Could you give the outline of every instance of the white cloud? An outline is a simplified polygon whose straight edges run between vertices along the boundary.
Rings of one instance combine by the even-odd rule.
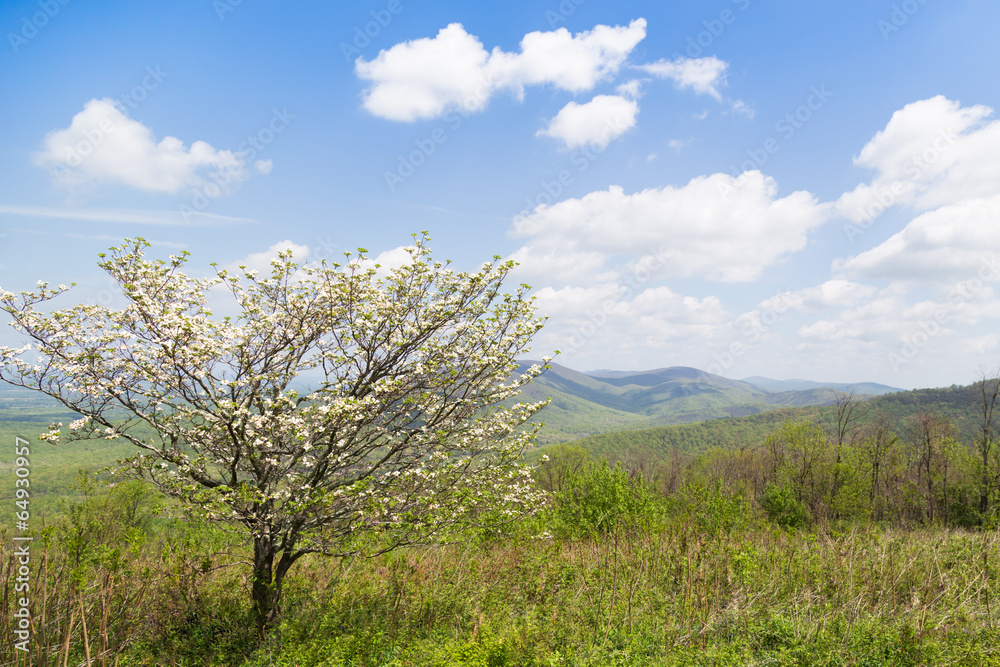
[[[684,140],[678,139],[672,139],[668,140],[668,146],[674,150],[675,152],[679,153],[687,146],[693,143],[693,138],[689,138]]]
[[[592,30],[572,35],[564,28],[549,32],[538,31],[527,34],[521,42],[521,54],[506,53],[495,48],[491,57],[495,60],[497,78],[507,86],[517,89],[525,85],[551,84],[558,88],[576,93],[592,89],[598,82],[616,74],[628,55],[646,35],[646,21],[640,18],[632,21],[627,27],[598,25]]]
[[[546,353],[558,349],[562,353],[559,362],[572,364],[586,357],[587,363],[622,368],[629,367],[644,368],[681,363],[703,353],[705,343],[728,315],[718,298],[713,296],[698,298],[681,295],[664,286],[647,288],[638,292],[626,284],[604,283],[588,287],[570,286],[557,289],[546,287],[534,292],[536,309],[549,317],[546,326],[533,341],[533,349]],[[655,358],[650,356],[651,352],[660,354]]]
[[[946,339],[973,340],[970,328],[1000,315],[1000,303],[993,289],[979,285],[979,289],[971,290],[965,282],[956,284],[959,290],[912,302],[898,285],[893,285],[859,300],[856,304],[799,328],[800,349],[839,341],[863,347],[867,346],[882,354],[883,358],[898,351],[907,342],[917,341],[920,347],[926,346],[932,338],[937,344]]]
[[[275,243],[263,252],[251,253],[244,259],[231,263],[227,268],[231,271],[243,265],[249,271],[256,271],[262,275],[271,275],[271,261],[277,258],[279,252],[291,251],[295,260],[300,263],[311,254],[308,246],[296,244],[289,240],[285,240]]]
[[[912,103],[895,112],[887,125],[870,140],[854,160],[854,164],[876,171],[870,182],[860,184],[837,201],[837,212],[855,222],[870,221],[890,206],[907,206],[919,211],[926,211],[976,197],[989,197],[1000,192],[1000,121],[986,122],[994,110],[981,105],[966,107],[940,96]]]
[[[273,167],[273,163],[271,159],[264,160],[258,160],[254,162],[254,166],[257,171],[262,174],[269,174]]]
[[[246,179],[248,174],[244,157],[232,151],[216,149],[204,141],[195,141],[189,148],[179,139],[168,135],[158,142],[149,128],[130,118],[110,99],[92,99],[72,120],[68,128],[51,132],[44,139],[44,150],[34,155],[35,164],[50,169],[57,183],[72,188],[85,188],[102,185],[122,185],[149,192],[175,193],[202,186],[210,176],[225,189]]]
[[[700,94],[707,94],[721,101],[719,87],[725,85],[726,81],[725,74],[729,64],[715,56],[691,59],[680,57],[673,60],[662,59],[653,63],[637,66],[637,68],[660,78],[671,78],[680,89],[689,88]]]
[[[555,282],[582,281],[622,257],[635,258],[649,253],[651,248],[666,248],[673,253],[661,271],[663,276],[694,276],[721,281],[750,281],[759,277],[764,269],[788,254],[805,247],[807,232],[827,220],[827,209],[808,192],[798,191],[779,199],[775,181],[755,171],[745,173],[737,179],[723,173],[695,178],[683,187],[652,188],[628,195],[618,186],[547,206],[541,206],[512,224],[511,233],[527,241],[512,257],[523,264],[523,271]]]
[[[183,226],[231,223],[255,223],[259,221],[253,219],[220,215],[197,211],[183,215],[176,210],[165,211],[161,210],[145,210],[110,208],[80,208],[58,207],[20,206],[0,204],[0,214],[18,217],[49,218],[54,219],[151,225],[170,225]]]
[[[908,332],[914,325],[903,316],[907,309],[907,303],[903,294],[888,291],[877,294],[873,298],[865,300],[850,308],[845,308],[823,319],[817,320],[798,329],[798,335],[804,344],[820,344],[838,341],[844,341],[861,346],[872,344],[889,349],[893,341]]]
[[[616,87],[616,92],[621,96],[634,100],[639,98],[642,94],[642,80],[634,79],[621,84]]]
[[[981,355],[992,354],[1000,345],[1000,338],[994,334],[988,334],[983,336],[968,338],[964,343],[965,351],[974,355]]]
[[[861,300],[871,296],[877,291],[875,287],[841,279],[831,279],[819,285],[799,290],[791,291],[772,297],[762,302],[756,312],[769,309],[783,311],[787,309],[816,311],[838,306],[847,307],[855,304]]]
[[[409,250],[413,246],[401,246],[381,253],[373,260],[373,266],[377,265],[382,269],[387,271],[401,267],[412,263],[412,256]]]
[[[635,126],[637,114],[639,110],[638,105],[634,100],[619,96],[605,95],[599,95],[583,105],[570,101],[550,122],[546,129],[537,131],[537,135],[548,136],[562,141],[566,148],[570,149],[586,145],[605,147],[610,141],[619,137]]]
[[[982,356],[993,344],[993,323],[1000,315],[1000,300],[988,279],[1000,279],[1000,264],[995,261],[992,269],[984,266],[982,273],[974,272],[965,279],[928,287],[902,281],[894,282],[882,289],[835,279],[818,286],[781,295],[761,304],[759,311],[787,300],[786,315],[797,311],[791,333],[775,352],[801,366],[826,365],[835,375],[837,367],[867,368],[868,378],[900,386],[927,386],[926,369],[931,368],[974,368],[982,363]],[[818,310],[823,311],[821,316],[810,315]]]
[[[371,269],[376,269],[376,274],[380,277],[385,277],[393,270],[412,263],[412,256],[410,251],[414,246],[399,246],[389,250],[383,251],[374,258],[367,258],[360,261],[356,256],[350,260],[349,264],[366,270]]]
[[[365,91],[363,98],[363,107],[375,116],[397,121],[409,121],[440,116],[450,106],[460,105],[467,112],[475,112],[484,109],[497,85],[491,78],[489,63],[490,56],[478,39],[466,32],[461,24],[454,23],[441,30],[435,38],[425,38],[399,44],[379,53],[371,62],[359,57],[355,64],[357,77],[374,82],[373,88]]]
[[[974,199],[946,206],[920,215],[907,224],[905,228],[877,246],[845,260],[835,260],[833,269],[845,275],[904,280],[936,280],[959,279],[976,274],[983,262],[995,255],[1000,255],[1000,195],[984,199]]]
[[[488,53],[478,38],[466,32],[462,24],[454,23],[440,30],[434,38],[425,38],[404,42],[382,51],[371,62],[359,57],[355,63],[355,72],[359,78],[372,82],[372,86],[363,93],[363,107],[374,115],[391,120],[408,121],[438,117],[451,108],[460,108],[468,114],[484,110],[495,91],[507,89],[520,99],[526,86],[550,84],[560,89],[575,92],[590,90],[600,81],[614,75],[634,48],[645,36],[646,21],[640,18],[623,27],[598,25],[592,30],[572,35],[564,28],[549,32],[531,32],[522,39],[519,53],[504,52],[498,46]]]
[[[742,114],[752,120],[755,116],[755,110],[749,106],[742,100],[736,100],[732,105],[732,110],[736,113]]]

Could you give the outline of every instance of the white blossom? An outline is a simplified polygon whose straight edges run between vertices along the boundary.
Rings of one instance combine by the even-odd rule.
[[[525,424],[546,402],[505,404],[544,369],[536,364],[518,374],[516,361],[541,326],[523,285],[505,294],[502,283],[514,264],[495,260],[473,275],[454,271],[447,263],[433,262],[425,234],[408,249],[412,261],[383,275],[368,267],[364,252],[341,265],[298,266],[287,252],[273,262],[270,277],[247,271],[235,277],[220,269],[213,278],[195,279],[183,274],[187,253],[164,260],[147,260],[143,239],[126,241],[99,264],[122,288],[129,305],[118,311],[98,305],[78,305],[52,312],[46,303],[70,288],[50,289],[41,281],[36,292],[0,292],[0,308],[12,316],[15,329],[37,341],[36,348],[0,348],[0,378],[53,394],[82,416],[70,425],[68,439],[100,437],[125,439],[143,453],[121,464],[120,470],[147,479],[207,519],[239,524],[258,542],[266,535],[281,536],[290,552],[356,553],[361,547],[354,537],[378,528],[382,548],[431,540],[479,520],[487,510],[509,518],[541,508],[543,496],[531,483],[530,470],[518,461],[538,429]],[[219,319],[205,306],[209,290],[227,290],[240,313]],[[313,391],[301,395],[292,389],[306,373],[322,378]],[[52,425],[41,439],[58,442],[62,423]],[[156,432],[151,441],[139,427]]]

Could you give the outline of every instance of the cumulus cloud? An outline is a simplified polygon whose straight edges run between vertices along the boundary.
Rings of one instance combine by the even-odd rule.
[[[864,346],[868,345],[887,356],[895,353],[908,342],[918,341],[918,347],[924,346],[932,339],[943,339],[955,337],[968,337],[970,327],[1000,316],[1000,303],[993,289],[972,281],[961,281],[929,298],[911,300],[905,290],[896,284],[874,292],[867,298],[862,298],[852,305],[799,328],[800,349],[837,341],[851,342]]]
[[[412,256],[409,249],[413,246],[399,246],[399,247],[382,252],[371,263],[372,267],[377,266],[385,271],[389,271],[412,263]]]
[[[633,79],[616,86],[616,92],[623,97],[634,100],[639,98],[642,94],[642,84],[643,82],[637,79]]]
[[[195,189],[205,184],[208,177],[225,189],[246,179],[249,171],[243,156],[233,151],[216,149],[204,141],[196,141],[188,148],[179,138],[167,136],[158,141],[150,128],[128,117],[116,103],[109,99],[92,99],[73,118],[68,128],[51,132],[45,137],[43,150],[34,155],[35,164],[50,169],[57,184],[73,188],[83,188],[104,185],[122,185],[144,191],[175,194],[183,190]]]
[[[785,255],[805,248],[807,232],[827,220],[827,208],[808,192],[800,191],[778,198],[776,181],[756,171],[743,173],[738,179],[722,173],[695,178],[683,187],[664,186],[627,194],[619,185],[537,209],[513,222],[510,233],[527,241],[512,257],[523,264],[525,272],[544,276],[550,281],[573,282],[597,274],[617,257],[640,257],[654,248],[670,249],[671,258],[662,269],[665,276],[706,278],[710,280],[734,282],[755,280],[763,270]]]
[[[815,311],[837,306],[850,306],[865,298],[869,297],[877,291],[875,287],[842,279],[831,279],[819,285],[799,290],[790,291],[770,298],[761,303],[759,310],[784,310],[789,308],[797,310],[810,310]]]
[[[548,136],[562,141],[566,148],[571,149],[586,145],[592,145],[603,148],[611,141],[623,135],[636,124],[636,118],[639,108],[635,100],[616,95],[599,95],[583,105],[571,101],[550,121],[546,129],[538,131],[537,135]]]
[[[244,259],[232,263],[226,267],[231,273],[243,266],[249,271],[256,271],[262,275],[270,275],[271,269],[271,261],[277,258],[280,252],[291,251],[294,259],[300,263],[310,255],[309,246],[296,244],[289,240],[284,240],[274,244],[264,251],[247,255]]]
[[[460,23],[453,23],[440,30],[436,36],[404,42],[382,51],[370,62],[359,56],[355,63],[356,76],[373,84],[363,95],[363,107],[374,115],[394,121],[413,121],[441,116],[450,108],[459,108],[468,113],[482,111],[496,91],[507,90],[519,98],[523,96],[525,86],[549,84],[559,89],[575,93],[592,89],[598,82],[616,74],[632,50],[645,37],[646,21],[640,18],[625,26],[598,25],[592,30],[573,35],[564,28],[548,32],[531,32],[522,39],[519,53],[505,52],[497,46],[489,53],[478,38],[468,33]]]
[[[906,206],[919,211],[927,211],[971,198],[988,197],[1000,192],[1000,121],[988,121],[994,110],[981,104],[969,107],[940,96],[912,103],[895,112],[884,129],[878,132],[854,159],[854,164],[875,171],[874,178],[841,196],[837,202],[838,213],[855,222],[870,221],[892,206]]]
[[[721,94],[718,87],[725,85],[726,81],[725,74],[729,64],[715,56],[701,58],[689,58],[679,57],[673,60],[662,59],[655,62],[637,66],[637,68],[657,77],[672,79],[680,89],[691,89],[700,94],[707,94],[721,101]]]
[[[892,282],[882,289],[835,279],[818,286],[779,296],[760,305],[772,307],[783,299],[788,301],[785,318],[791,313],[793,323],[780,355],[801,365],[823,362],[835,375],[837,366],[869,368],[870,377],[882,377],[881,381],[900,386],[932,382],[925,376],[928,368],[974,368],[982,363],[981,354],[991,346],[992,323],[1000,314],[1000,304],[993,281],[1000,279],[1000,258],[994,258],[991,265],[985,263],[962,279],[924,286],[902,281]]]
[[[536,338],[533,346],[544,353],[557,349],[562,353],[560,360],[570,364],[584,356],[592,363],[618,368],[631,367],[642,368],[679,363],[687,352],[689,360],[702,352],[706,342],[729,315],[716,296],[697,298],[679,294],[664,286],[646,288],[638,291],[626,284],[605,283],[591,286],[546,287],[535,292],[537,310],[549,317],[548,323]],[[651,360],[650,351],[662,351],[662,356],[655,361]]]
[[[877,246],[855,256],[833,262],[833,269],[845,275],[900,280],[939,280],[958,279],[975,274],[986,258],[1000,254],[1000,194],[989,198],[972,199],[936,209],[920,215],[908,223],[905,228]]]
[[[797,332],[801,340],[799,350],[805,349],[805,346],[843,341],[862,346],[873,343],[887,350],[891,348],[892,342],[908,332],[915,324],[903,316],[909,308],[904,294],[890,290],[876,294],[871,298],[798,328]]]

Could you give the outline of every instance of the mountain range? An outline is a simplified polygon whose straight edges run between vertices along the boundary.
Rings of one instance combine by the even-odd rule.
[[[838,392],[850,391],[861,395],[880,395],[904,390],[870,382],[853,384],[816,382],[805,380],[777,380],[761,377],[733,380],[693,368],[680,366],[643,371],[618,371],[606,370],[581,372],[550,362],[548,369],[523,391],[521,400],[542,400],[551,397],[551,403],[532,420],[545,423],[537,438],[539,444],[552,444],[605,433],[760,414],[779,408],[830,405]],[[77,417],[50,398],[32,391],[0,384],[0,413],[5,421],[47,421],[73,419]],[[520,361],[519,373],[538,361]]]
[[[761,377],[733,380],[693,368],[680,366],[644,371],[599,371],[581,372],[550,362],[548,369],[523,391],[523,398],[533,400],[551,398],[551,403],[535,417],[545,424],[538,437],[539,444],[550,444],[618,430],[634,429],[756,414],[784,407],[827,405],[834,403],[838,392],[850,392],[861,395],[880,395],[904,390],[871,382],[850,383],[826,383],[803,380],[777,380]],[[538,361],[522,361],[519,373]]]

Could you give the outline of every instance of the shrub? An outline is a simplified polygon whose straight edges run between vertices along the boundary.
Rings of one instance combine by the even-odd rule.
[[[629,530],[651,526],[660,511],[655,498],[640,475],[631,476],[617,464],[612,470],[606,462],[586,466],[568,477],[560,490],[555,494],[554,519],[556,534],[562,537],[575,538],[608,534],[618,530]]]
[[[809,522],[809,517],[804,505],[796,499],[791,489],[786,486],[769,485],[759,501],[762,508],[773,523],[786,528],[798,528],[806,526]]]

